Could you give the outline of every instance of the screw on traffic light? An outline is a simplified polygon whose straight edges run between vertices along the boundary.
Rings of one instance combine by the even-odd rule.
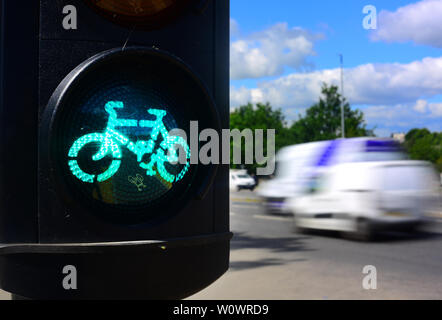
[[[191,156],[200,151],[176,133],[177,128],[189,133],[190,121],[198,121],[199,129],[212,128],[218,131],[229,128],[229,66],[229,3],[225,0],[133,0],[89,0],[33,1],[25,9],[16,1],[2,0],[0,4],[0,149],[0,287],[16,295],[37,299],[152,298],[184,298],[205,288],[228,269],[230,233],[228,219],[228,166],[212,164],[206,165],[190,162]],[[63,285],[65,266],[73,266],[77,272],[75,290],[66,290]],[[66,14],[75,14],[75,28],[66,28]],[[65,11],[67,6],[76,10]]]

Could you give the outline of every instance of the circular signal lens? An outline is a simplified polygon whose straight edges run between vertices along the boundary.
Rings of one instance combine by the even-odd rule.
[[[101,14],[113,22],[127,26],[137,26],[151,28],[157,28],[167,23],[181,15],[189,6],[194,0],[84,0],[87,4],[100,14]]]
[[[200,82],[181,62],[166,54],[152,49],[130,48],[124,51],[120,49],[100,54],[81,65],[64,80],[52,97],[46,111],[50,116],[50,161],[58,180],[69,197],[74,196],[79,204],[100,209],[95,211],[101,213],[105,212],[106,218],[129,221],[152,218],[172,212],[174,207],[188,200],[191,189],[198,185],[199,177],[207,175],[206,169],[190,162],[192,152],[200,152],[190,148],[190,121],[197,121],[200,129],[215,126],[210,110],[215,110],[212,101]],[[186,136],[175,130],[180,129]]]

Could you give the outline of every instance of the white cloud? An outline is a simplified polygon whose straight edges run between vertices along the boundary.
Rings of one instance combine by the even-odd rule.
[[[400,131],[406,131],[411,128],[416,127],[427,127],[433,130],[438,131],[442,130],[442,123],[438,117],[442,117],[442,103],[431,103],[423,99],[419,99],[414,103],[390,105],[381,105],[369,106],[362,109],[367,123],[376,125],[382,128],[405,128]]]
[[[238,35],[239,33],[239,26],[236,20],[232,18],[230,18],[230,35],[234,37]]]
[[[406,42],[411,41],[418,44],[433,46],[438,48],[442,48],[442,0],[424,0],[401,7],[393,12],[383,10],[379,13],[378,22],[378,29],[372,33],[371,38],[376,41],[397,42]]]
[[[425,100],[419,99],[416,103],[416,105],[412,109],[420,113],[424,113],[428,114],[433,117],[438,117],[442,116],[442,103],[429,103]]]
[[[429,107],[430,113],[431,111],[432,116],[437,117],[442,117],[442,103],[430,103],[428,107]]]
[[[289,28],[287,23],[279,23],[263,31],[257,32],[245,37],[241,37],[232,42],[230,46],[230,55],[231,63],[230,68],[231,78],[236,79],[259,78],[264,77],[281,75],[287,67],[298,69],[311,65],[307,62],[307,57],[315,55],[314,46],[314,42],[322,38],[322,35],[315,35],[301,28]],[[238,35],[238,25],[235,20],[231,19],[231,26],[232,34]]]
[[[423,113],[425,113],[427,110],[428,102],[425,100],[419,99],[421,100],[418,100],[413,108],[416,112]]]
[[[437,58],[426,58],[406,64],[395,63],[391,64],[366,64],[345,70],[345,95],[352,104],[367,105],[391,105],[409,103],[414,103],[419,99],[428,98],[442,93],[442,57]],[[289,108],[305,108],[316,102],[320,95],[322,83],[340,85],[340,69],[327,69],[308,73],[295,73],[273,80],[259,83],[257,88],[249,89],[244,87],[238,88],[231,86],[231,106],[235,107],[246,102],[270,102],[274,107]],[[440,106],[432,104],[433,114],[439,114]]]
[[[420,121],[426,116],[422,115],[417,115],[414,111],[412,105],[400,104],[396,105],[387,105],[371,106],[363,109],[365,119],[369,122],[376,123],[382,125],[393,125],[401,127],[409,126],[411,120]]]

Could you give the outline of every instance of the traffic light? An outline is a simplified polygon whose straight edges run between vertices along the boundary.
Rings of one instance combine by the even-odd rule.
[[[43,0],[26,3],[4,0],[0,2],[0,260],[0,288],[19,296],[48,299],[172,299],[188,297],[206,287],[228,270],[230,234],[229,227],[228,166],[213,164],[205,165],[191,160],[198,157],[200,145],[191,143],[191,122],[198,122],[199,131],[210,127],[218,132],[229,127],[229,1],[222,0]],[[175,129],[181,129],[187,136],[179,135]]]

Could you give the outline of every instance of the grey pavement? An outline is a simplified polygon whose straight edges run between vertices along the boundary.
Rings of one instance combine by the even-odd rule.
[[[302,235],[294,233],[291,216],[282,216],[266,215],[255,195],[246,191],[231,194],[231,228],[235,235],[232,241],[230,270],[214,284],[205,290],[195,295],[191,299],[350,299],[442,299],[442,223],[435,222],[431,227],[412,234],[391,233],[382,235],[376,241],[367,243],[347,240],[334,233],[316,232],[312,234]],[[377,270],[377,290],[363,290],[362,282],[365,275],[361,270],[367,265],[374,265]]]

